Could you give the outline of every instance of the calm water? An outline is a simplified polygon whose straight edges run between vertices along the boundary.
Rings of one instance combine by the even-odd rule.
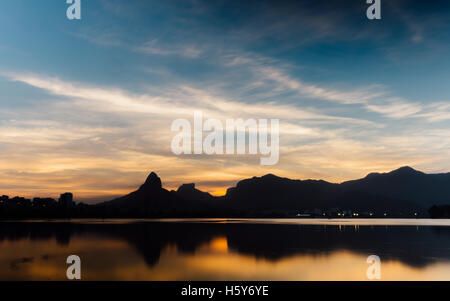
[[[381,258],[381,280],[450,280],[450,220],[332,220],[262,219],[256,220],[184,219],[180,220],[108,220],[36,221],[0,222],[0,280],[65,280],[67,256],[74,254],[80,256],[82,265],[82,279],[87,280],[366,280],[367,256],[374,254]]]

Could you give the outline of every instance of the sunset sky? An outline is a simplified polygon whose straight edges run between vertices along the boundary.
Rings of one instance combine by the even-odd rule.
[[[38,1],[14,0],[0,3],[0,195],[53,196],[66,191],[74,192],[76,200],[93,202],[130,192],[140,185],[152,170],[162,178],[164,188],[173,189],[183,183],[195,182],[198,188],[219,195],[241,179],[270,173],[297,179],[321,179],[336,182],[362,177],[371,172],[385,172],[406,165],[431,173],[450,172],[450,1],[382,1],[382,20],[369,21],[366,17],[366,0],[330,1],[227,1],[190,0],[186,1],[82,0],[82,20],[67,20],[65,0]],[[260,166],[260,155],[190,155],[176,156],[171,152],[172,122],[178,118],[193,119],[194,110],[201,110],[206,118],[278,118],[280,122],[280,160],[276,166]]]

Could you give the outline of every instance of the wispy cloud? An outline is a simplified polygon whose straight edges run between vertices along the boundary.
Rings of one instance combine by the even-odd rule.
[[[417,114],[418,117],[424,118],[428,120],[430,122],[439,122],[443,121],[450,120],[450,103],[448,102],[436,102],[426,106],[425,110],[424,110]]]
[[[447,102],[438,102],[426,104],[417,101],[415,102],[398,97],[392,96],[386,87],[376,84],[365,87],[358,87],[341,90],[330,88],[303,82],[302,80],[288,75],[284,70],[274,67],[260,66],[255,68],[255,72],[262,83],[268,80],[275,82],[277,84],[274,90],[279,94],[288,91],[298,93],[299,96],[320,100],[328,101],[344,105],[360,105],[367,111],[378,113],[386,117],[395,119],[410,118],[419,118],[429,122],[437,122],[449,120],[450,112],[450,107]],[[250,63],[252,59],[246,58],[237,58],[240,63]]]
[[[391,118],[404,118],[417,116],[417,113],[421,112],[424,109],[420,103],[411,103],[398,99],[392,98],[394,99],[386,99],[383,104],[377,105],[379,104],[373,104],[367,103],[365,107],[369,110],[375,112],[379,113]]]
[[[64,20],[51,28],[32,27],[13,18],[2,18],[5,46],[0,48],[5,70],[29,70],[33,72],[3,72],[0,77],[2,97],[0,108],[0,190],[4,193],[20,193],[28,196],[51,194],[68,190],[83,198],[108,194],[120,194],[130,191],[143,181],[150,170],[158,171],[167,188],[173,188],[185,181],[196,181],[203,188],[216,193],[223,192],[224,186],[246,177],[270,172],[295,178],[321,178],[335,182],[358,177],[373,171],[387,171],[400,165],[412,165],[430,172],[450,169],[448,161],[450,137],[446,131],[450,117],[450,108],[445,87],[447,40],[439,41],[448,31],[448,13],[435,8],[422,20],[407,11],[406,2],[396,1],[393,5],[408,13],[406,18],[384,18],[382,23],[365,22],[361,4],[338,1],[294,1],[221,2],[197,0],[181,5],[165,1],[102,1],[90,4],[89,16],[76,26]],[[175,156],[170,152],[171,122],[179,117],[191,120],[194,110],[201,110],[206,118],[280,118],[281,152],[279,164],[269,168],[260,166],[258,158],[250,156]],[[358,66],[374,66],[369,77],[356,78]],[[13,10],[2,13],[12,15],[23,13],[21,6],[10,4]]]
[[[349,130],[362,127],[373,128],[375,124],[365,120],[328,115],[301,109],[296,106],[272,102],[249,104],[228,100],[226,96],[217,95],[202,89],[186,86],[169,87],[161,94],[155,95],[130,93],[122,89],[101,87],[65,81],[57,78],[27,73],[6,73],[7,78],[45,91],[53,96],[54,100],[45,104],[41,102],[38,107],[15,110],[9,114],[11,120],[4,120],[0,125],[0,140],[5,151],[0,157],[0,161],[5,170],[26,171],[30,173],[47,175],[40,180],[34,179],[35,184],[42,186],[41,193],[50,192],[52,188],[51,181],[56,181],[58,175],[75,171],[79,173],[105,169],[114,170],[114,174],[128,175],[125,185],[129,186],[141,182],[148,170],[156,170],[171,183],[181,184],[182,179],[195,178],[206,183],[212,180],[210,171],[214,165],[218,164],[224,167],[215,181],[219,181],[227,178],[232,181],[251,174],[252,170],[259,169],[257,161],[247,157],[237,158],[228,156],[218,157],[213,161],[192,157],[182,158],[174,156],[170,151],[170,141],[174,134],[170,130],[171,121],[179,117],[192,118],[194,110],[202,110],[205,114],[205,118],[217,118],[221,120],[228,118],[279,118],[283,121],[280,129],[285,145],[299,144],[311,139],[316,140],[330,139],[339,133],[334,130],[326,130],[323,126],[339,124],[339,128]],[[84,181],[79,181],[66,188],[76,192],[83,191],[82,196],[97,196],[108,193],[107,189],[94,190]],[[211,192],[223,192],[223,187],[204,186]],[[180,166],[177,176],[170,166]],[[113,180],[110,193],[117,193]],[[110,181],[110,177],[103,175],[104,179],[99,181]],[[14,151],[14,156],[4,155]],[[280,173],[284,167],[278,167]],[[196,170],[194,175],[190,170]],[[15,180],[20,181],[15,174]]]
[[[170,56],[179,56],[187,58],[198,58],[203,52],[202,50],[195,46],[182,45],[182,46],[177,45],[173,45],[164,47],[160,46],[157,39],[152,40],[147,42],[141,46],[135,47],[134,49],[139,52],[147,54],[155,55]]]
[[[284,73],[279,69],[271,67],[258,68],[258,71],[267,79],[275,81],[280,85],[280,89],[287,89],[295,91],[304,96],[324,100],[333,101],[344,104],[356,104],[365,103],[372,99],[385,95],[385,92],[381,90],[379,86],[374,85],[369,87],[359,88],[349,91],[342,91],[331,89],[329,89],[315,85],[305,83],[299,80],[293,78]]]
[[[45,90],[54,95],[92,101],[86,104],[91,110],[95,107],[108,111],[131,112],[166,116],[170,118],[176,115],[192,115],[194,110],[203,110],[211,118],[215,117],[252,116],[251,118],[262,117],[303,120],[320,120],[324,122],[340,122],[353,124],[372,125],[376,124],[369,121],[355,118],[339,117],[317,113],[286,104],[273,102],[257,104],[250,104],[227,100],[226,98],[212,94],[204,90],[187,86],[179,86],[170,88],[171,91],[161,95],[150,95],[146,94],[138,95],[114,88],[105,88],[67,82],[59,79],[36,75],[12,73],[6,74],[11,80],[21,82],[34,87]]]

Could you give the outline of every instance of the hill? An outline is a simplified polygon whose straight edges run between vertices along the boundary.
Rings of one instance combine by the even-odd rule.
[[[390,217],[425,216],[427,211],[432,205],[450,203],[450,174],[426,174],[408,167],[404,167],[388,173],[372,173],[364,178],[339,184],[330,183],[322,180],[295,180],[270,174],[260,177],[255,177],[239,181],[236,186],[228,189],[226,195],[222,197],[216,197],[195,188],[195,184],[184,184],[176,191],[168,191],[162,187],[161,179],[152,171],[146,181],[138,190],[120,198],[97,205],[97,208],[102,208],[106,215],[147,216],[166,216],[170,217],[185,216],[207,216],[211,217],[228,216],[294,216],[298,213],[310,212],[331,215],[341,212],[358,212],[365,215],[382,216],[386,213]]]

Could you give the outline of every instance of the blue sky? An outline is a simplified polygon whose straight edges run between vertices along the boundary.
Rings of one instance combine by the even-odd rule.
[[[337,182],[362,176],[371,171],[388,171],[403,165],[409,165],[427,172],[447,172],[450,138],[450,65],[449,54],[450,4],[446,1],[382,1],[382,20],[370,21],[365,17],[365,1],[223,1],[160,1],[82,0],[82,20],[68,21],[65,11],[68,5],[62,0],[41,1],[39,5],[29,0],[3,1],[0,9],[0,193],[28,195],[54,195],[62,190],[71,190],[82,199],[121,194],[136,187],[152,169],[159,173],[166,187],[173,188],[184,182],[196,181],[200,188],[219,194],[240,179],[269,172],[296,178],[320,178]],[[203,110],[207,116],[222,118],[279,118],[281,126],[281,155],[279,165],[268,167],[258,166],[259,158],[216,156],[174,156],[170,151],[170,123],[181,116],[189,119],[195,109]]]

